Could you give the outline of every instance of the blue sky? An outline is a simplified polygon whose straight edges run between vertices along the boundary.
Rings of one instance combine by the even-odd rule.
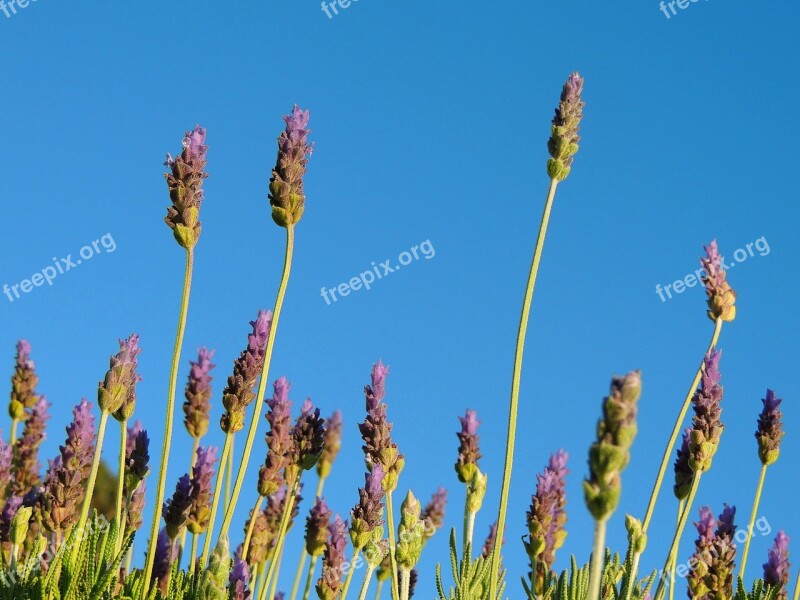
[[[800,251],[795,229],[800,213],[790,179],[798,173],[791,143],[797,134],[796,3],[695,2],[667,20],[656,2],[411,2],[360,0],[330,20],[315,1],[134,3],[39,0],[8,18],[0,11],[0,38],[5,96],[0,143],[0,283],[14,284],[110,232],[117,246],[12,302],[0,295],[0,349],[10,378],[15,340],[31,339],[44,393],[55,405],[43,457],[54,455],[73,404],[94,394],[118,338],[136,331],[143,337],[138,415],[160,440],[183,257],[163,220],[168,202],[161,163],[196,122],[208,127],[209,177],[180,385],[196,346],[216,348],[216,388],[219,392],[258,309],[271,307],[281,266],[283,234],[270,220],[266,194],[281,118],[295,102],[310,109],[316,150],[309,166],[306,216],[298,227],[296,259],[270,377],[288,376],[296,406],[308,395],[327,413],[341,407],[347,424],[345,446],[325,495],[342,514],[354,504],[363,469],[356,423],[363,418],[363,386],[378,357],[392,367],[387,390],[396,438],[408,461],[400,486],[426,498],[441,484],[452,490],[447,527],[460,525],[463,493],[454,475],[456,417],[467,407],[478,409],[490,490],[476,530],[482,538],[497,511],[512,360],[520,303],[546,187],[546,138],[561,84],[572,69],[586,76],[583,141],[570,179],[559,189],[535,299],[525,360],[506,559],[513,598],[527,565],[520,539],[535,478],[550,452],[562,447],[571,453],[569,538],[557,565],[588,558],[592,526],[580,492],[586,454],[611,374],[641,368],[644,381],[640,426],[619,512],[610,524],[609,542],[624,550],[624,513],[643,514],[667,436],[712,330],[699,286],[662,303],[655,290],[695,270],[702,245],[716,237],[726,256],[763,237],[771,250],[736,265],[729,278],[739,294],[739,317],[722,331],[725,431],[722,448],[698,495],[718,513],[724,501],[737,504],[742,525],[749,512],[759,466],[752,432],[766,387],[785,397],[787,434],[782,459],[770,469],[761,510],[775,531],[754,541],[749,572],[755,576],[777,528],[800,537],[800,520],[788,499],[797,493],[798,419],[797,279],[787,273]],[[428,239],[436,254],[328,306],[320,293]],[[659,503],[644,567],[661,564],[675,518],[675,503],[667,486]],[[426,548],[419,593],[432,595],[434,562],[447,560],[445,533]],[[190,443],[178,421],[168,489],[188,464]],[[255,473],[264,451],[262,426],[236,528],[255,497]],[[288,565],[299,550],[299,527],[290,540]],[[680,553],[688,559],[691,532]]]

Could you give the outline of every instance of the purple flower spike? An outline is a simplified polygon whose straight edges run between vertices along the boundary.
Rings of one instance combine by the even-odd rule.
[[[24,419],[26,415],[25,409],[31,410],[39,399],[35,389],[38,383],[38,377],[35,371],[35,363],[30,359],[31,345],[27,340],[21,340],[17,343],[16,350],[15,368],[12,378],[12,387],[9,408],[9,414],[11,418],[19,421]]]
[[[551,136],[548,142],[548,149],[551,157],[548,161],[547,170],[551,178],[562,182],[570,173],[574,155],[578,152],[580,139],[579,130],[585,104],[581,99],[583,90],[584,81],[578,73],[571,73],[563,87],[560,102],[556,110],[552,123]]]
[[[443,487],[439,487],[432,497],[428,504],[422,510],[420,516],[421,521],[424,523],[424,530],[423,535],[425,540],[429,539],[443,526],[444,522],[447,499],[447,490]]]
[[[110,367],[103,381],[98,384],[98,404],[102,412],[112,414],[118,421],[123,422],[128,420],[134,412],[136,399],[136,385],[142,378],[137,372],[138,356],[141,351],[138,346],[139,336],[134,333],[129,338],[119,341],[120,351],[110,359]]]
[[[691,428],[686,428],[683,433],[681,446],[677,453],[676,460],[674,464],[675,482],[673,490],[677,499],[682,500],[687,498],[690,492],[691,486],[694,476],[694,472],[690,466],[690,448]]]
[[[489,559],[494,551],[497,538],[497,522],[495,522],[490,525],[489,532],[482,548],[482,557],[485,559]],[[506,540],[504,535],[503,542],[503,546],[505,546]]]
[[[274,393],[272,399],[267,401],[269,408],[266,418],[270,426],[266,439],[268,450],[265,464],[260,468],[258,487],[259,494],[266,497],[276,493],[285,482],[284,471],[291,462],[294,449],[293,431],[291,419],[291,407],[292,403],[289,399],[290,384],[285,377],[281,377],[274,384]]]
[[[706,289],[709,318],[713,321],[734,321],[736,314],[736,294],[726,279],[726,268],[722,257],[719,252],[717,243],[714,239],[709,245],[704,247],[706,254],[705,258],[701,258],[701,263],[704,273],[702,280]]]
[[[785,600],[788,596],[787,588],[790,576],[791,563],[789,561],[789,546],[790,538],[786,535],[784,531],[779,531],[774,541],[773,546],[769,549],[767,562],[763,564],[764,581],[767,586],[772,587],[779,586],[778,599]]]
[[[192,505],[194,494],[194,487],[191,479],[189,475],[185,474],[179,480],[172,498],[166,500],[163,509],[163,517],[166,525],[165,529],[169,537],[174,540],[180,535],[187,522]]]
[[[372,470],[365,475],[365,486],[359,490],[359,502],[351,512],[352,520],[350,530],[350,538],[355,549],[362,550],[373,538],[373,533],[377,527],[381,526],[384,522],[382,518],[384,506],[383,501],[385,494],[382,484],[384,473],[380,465],[376,464]]]
[[[317,465],[317,471],[320,478],[328,478],[333,464],[341,448],[343,423],[341,412],[337,410],[332,415],[325,423],[325,434],[322,455]]]
[[[755,436],[758,443],[759,457],[763,465],[767,466],[775,463],[779,457],[781,441],[784,435],[782,419],[782,413],[779,407],[782,401],[772,390],[768,389],[766,393],[766,397],[762,399],[763,409],[758,420],[758,426]]]
[[[477,417],[476,411],[468,409],[463,417],[458,417],[461,424],[461,431],[456,434],[460,442],[458,454],[458,459],[455,465],[456,472],[460,481],[469,484],[473,479],[478,470],[478,462],[482,456],[480,452],[479,443],[478,429],[480,422]]]
[[[230,593],[230,600],[248,600],[252,594],[248,588],[251,575],[250,570],[246,562],[238,557],[234,559],[233,566],[229,577]]]
[[[689,598],[733,598],[733,573],[735,568],[736,546],[734,542],[735,530],[734,520],[735,508],[726,506],[716,521],[709,507],[700,507],[700,520],[695,523],[699,535],[695,543],[695,553],[689,563],[698,565],[688,575]]]
[[[303,404],[301,413],[292,432],[293,436],[292,463],[287,470],[287,481],[292,484],[301,471],[313,469],[323,452],[325,428],[325,420],[320,417],[320,408],[315,408],[311,400],[307,399]]]
[[[272,209],[273,220],[281,227],[293,226],[301,219],[304,211],[305,199],[303,180],[307,168],[308,158],[313,153],[313,145],[308,143],[309,111],[300,110],[298,106],[294,105],[292,113],[284,117],[286,127],[278,139],[278,153],[276,165],[273,170],[269,185],[269,198]]]
[[[184,422],[186,429],[193,438],[198,440],[206,434],[209,426],[210,418],[212,390],[211,383],[213,379],[210,373],[215,366],[211,361],[215,352],[204,348],[199,348],[197,361],[190,361],[191,366],[185,393],[186,400],[183,404],[185,417]]]
[[[251,321],[252,333],[248,335],[248,346],[234,362],[233,374],[228,378],[226,387],[223,391],[223,404],[226,410],[220,422],[222,430],[227,433],[234,433],[240,431],[244,426],[245,413],[246,409],[255,398],[254,388],[263,368],[266,347],[272,324],[272,312],[260,310],[256,321]]]
[[[347,522],[342,520],[337,514],[329,529],[330,536],[324,552],[323,561],[322,575],[318,581],[316,587],[320,600],[337,600],[341,591],[342,583],[341,579],[344,571],[345,555],[347,544]]]
[[[310,512],[306,522],[305,545],[307,553],[313,557],[321,556],[324,551],[330,534],[329,529],[332,513],[322,497],[317,499]]]
[[[212,480],[215,472],[214,467],[217,461],[217,448],[213,447],[206,448],[198,447],[196,455],[196,459],[191,478],[192,494],[191,503],[187,523],[187,527],[193,535],[198,535],[206,532],[209,525],[213,500]]]
[[[385,381],[390,369],[383,364],[380,359],[373,367],[371,376],[373,393],[375,402],[379,402],[383,400],[385,396]]]
[[[126,459],[125,466],[126,480],[125,484],[127,489],[132,492],[149,473],[149,438],[146,430],[143,429],[140,422],[136,421],[132,427],[128,428],[128,435],[126,441]]]
[[[168,591],[169,575],[172,568],[172,564],[177,557],[177,549],[173,539],[167,533],[166,529],[162,529],[159,533],[156,546],[154,564],[152,574],[152,581],[156,581],[162,595],[166,598]]]
[[[45,438],[46,423],[50,417],[48,410],[51,405],[47,402],[45,397],[41,396],[31,410],[26,421],[22,436],[15,441],[12,462],[14,476],[11,481],[10,494],[22,496],[41,483],[40,471],[41,467],[39,460],[39,449]]]
[[[170,170],[165,175],[172,205],[168,209],[165,221],[172,230],[177,242],[187,250],[193,249],[197,243],[203,226],[199,220],[199,213],[204,197],[202,186],[208,175],[205,170],[207,148],[205,144],[206,130],[197,125],[194,130],[186,133],[182,143],[183,149],[180,155],[175,158],[168,154],[164,165]]]
[[[365,461],[368,470],[372,470],[376,465],[380,465],[384,473],[383,487],[386,492],[392,491],[396,488],[399,476],[404,467],[405,459],[403,455],[399,453],[397,446],[392,440],[391,434],[393,426],[387,419],[387,405],[382,401],[385,394],[385,380],[389,369],[379,361],[372,369],[372,383],[377,387],[377,391],[370,386],[365,386],[367,416],[365,422],[358,426],[365,444],[362,448],[365,454]]]
[[[550,456],[548,465],[541,474],[537,475],[537,491],[532,497],[531,507],[527,513],[529,537],[526,547],[532,566],[536,565],[536,572],[531,571],[530,576],[534,589],[540,590],[546,575],[554,564],[556,551],[563,546],[567,534],[564,528],[567,519],[566,512],[566,482],[568,454],[562,449]]]
[[[694,472],[703,472],[709,470],[714,456],[719,446],[724,427],[721,421],[723,390],[719,368],[719,363],[721,356],[721,351],[713,351],[705,357],[701,386],[695,393],[692,400],[695,414],[690,438],[690,451],[689,465]]]
[[[131,495],[131,499],[126,514],[126,535],[132,532],[139,530],[143,522],[143,513],[145,504],[146,484],[143,480]]]

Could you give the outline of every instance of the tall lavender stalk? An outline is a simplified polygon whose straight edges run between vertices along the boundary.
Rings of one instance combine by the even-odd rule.
[[[9,414],[12,420],[10,435],[10,444],[15,444],[18,423],[26,418],[26,410],[31,410],[39,399],[35,389],[38,383],[38,377],[35,370],[35,365],[30,356],[31,352],[31,344],[26,340],[20,340],[17,344],[16,349],[15,366],[11,382],[11,394],[9,408]]]
[[[790,576],[791,565],[789,561],[789,545],[790,539],[784,531],[779,531],[774,541],[773,546],[769,549],[767,562],[763,564],[763,578],[766,585],[770,587],[778,587],[777,599],[784,600],[788,597],[788,584]]]
[[[523,301],[514,358],[506,449],[498,515],[498,536],[503,537],[505,530],[515,444],[520,386],[525,341],[534,291],[550,216],[558,184],[567,178],[570,173],[574,156],[579,150],[579,129],[583,114],[584,103],[582,99],[584,81],[578,73],[572,73],[563,86],[561,98],[552,123],[551,136],[548,142],[549,158],[547,168],[550,184],[540,225]],[[489,598],[494,600],[497,594],[500,569],[500,551],[495,551],[491,558]]]
[[[487,486],[488,476],[480,471],[478,462],[482,456],[480,451],[478,429],[480,423],[475,410],[468,409],[463,417],[458,417],[461,425],[461,431],[456,434],[459,440],[458,458],[455,467],[458,478],[466,487],[463,534],[463,551],[466,557],[468,549],[472,547],[475,520],[476,516],[482,505]]]
[[[164,220],[172,231],[177,242],[185,251],[185,263],[183,284],[177,329],[171,364],[165,416],[165,427],[156,492],[155,506],[160,507],[164,499],[173,428],[179,369],[188,314],[191,291],[194,262],[194,250],[199,240],[202,227],[199,217],[204,197],[203,184],[208,175],[206,168],[207,157],[206,130],[198,125],[183,137],[181,154],[174,158],[168,154],[164,164],[168,170],[165,176],[171,202]],[[150,538],[144,570],[144,580],[149,583],[154,563],[159,532],[160,516],[159,511],[155,509],[150,532]],[[142,587],[141,600],[147,597],[149,590],[147,585]]]
[[[279,137],[277,159],[269,185],[269,196],[273,219],[278,226],[286,228],[286,243],[283,270],[274,307],[271,332],[267,344],[254,411],[243,452],[243,456],[221,527],[220,536],[227,535],[240,494],[256,435],[268,383],[268,375],[277,331],[290,274],[294,247],[294,228],[301,218],[305,207],[304,178],[309,158],[313,150],[313,145],[309,143],[309,110],[301,110],[296,104],[290,115],[284,116],[286,127]]]

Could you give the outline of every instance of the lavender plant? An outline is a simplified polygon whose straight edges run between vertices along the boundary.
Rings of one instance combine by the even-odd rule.
[[[313,147],[309,140],[309,112],[294,106],[278,139],[277,159],[268,184],[271,218],[286,234],[284,266],[272,311],[260,310],[216,404],[212,387],[213,352],[202,347],[190,363],[183,407],[185,429],[192,448],[188,471],[175,480],[172,495],[165,500],[180,360],[186,326],[195,250],[202,230],[199,218],[207,163],[206,131],[199,126],[185,135],[181,155],[167,158],[167,184],[171,203],[165,220],[186,254],[183,291],[172,358],[166,415],[147,550],[142,567],[134,564],[131,548],[144,520],[146,483],[151,470],[148,434],[135,418],[139,336],[123,339],[98,390],[99,420],[86,399],[75,406],[64,444],[43,473],[39,455],[51,406],[37,390],[39,382],[28,341],[17,343],[11,380],[9,441],[0,438],[0,599],[119,600],[264,600],[269,598],[345,600],[356,586],[359,600],[366,600],[374,579],[376,600],[388,586],[392,600],[408,600],[414,595],[420,571],[426,569],[426,544],[444,525],[448,490],[439,487],[424,508],[413,491],[401,487],[406,458],[396,443],[387,400],[388,367],[379,361],[373,365],[360,430],[366,473],[348,480],[354,502],[347,521],[335,513],[321,495],[342,447],[343,421],[337,410],[327,420],[308,398],[293,417],[289,380],[279,377],[263,412],[272,354],[292,264],[295,229],[305,212],[305,176]],[[701,259],[712,338],[680,409],[667,444],[643,518],[625,515],[628,549],[617,553],[605,545],[622,493],[622,473],[629,462],[636,433],[642,375],[637,371],[613,378],[588,453],[588,472],[583,484],[585,504],[595,523],[594,545],[584,565],[573,555],[566,570],[556,572],[556,556],[567,540],[567,452],[557,450],[534,481],[529,511],[519,520],[527,532],[522,544],[530,565],[521,587],[528,600],[662,600],[668,592],[674,598],[677,551],[703,476],[723,445],[721,354],[717,347],[723,323],[735,320],[737,302],[715,240]],[[575,72],[566,80],[551,128],[546,169],[550,183],[523,300],[512,375],[507,438],[497,514],[479,551],[473,550],[475,524],[487,496],[489,477],[478,465],[482,458],[477,412],[468,409],[459,419],[454,472],[464,488],[463,525],[449,532],[452,584],[446,588],[440,565],[436,569],[436,592],[439,600],[498,600],[506,596],[505,544],[524,348],[533,295],[556,189],[572,172],[584,107],[582,78]],[[772,600],[788,598],[790,582],[789,536],[780,531],[765,560],[762,576],[745,587],[745,569],[766,471],[779,458],[783,429],[781,398],[768,388],[755,432],[761,470],[737,576],[735,509],[726,505],[718,517],[702,506],[688,581],[689,598],[707,600]],[[640,559],[650,543],[648,531],[673,452],[677,524],[671,540],[665,540],[664,569],[639,577]],[[102,464],[104,435],[110,415],[121,425],[118,464],[109,521],[92,508]],[[253,483],[258,499],[241,527],[241,544],[231,551],[231,528],[263,414],[268,425],[263,463]],[[302,548],[289,595],[278,590],[287,541],[300,515],[304,480],[315,469],[318,483],[305,520]],[[221,452],[202,444],[217,406],[224,440]],[[246,429],[245,445],[236,453],[233,437]],[[396,515],[392,496],[400,490],[405,497]],[[353,583],[356,569],[367,564],[360,586]],[[690,428],[685,426],[689,408],[694,410]],[[219,531],[214,527],[217,514],[223,514]]]

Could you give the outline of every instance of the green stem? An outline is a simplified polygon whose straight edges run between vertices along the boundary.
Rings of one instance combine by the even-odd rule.
[[[189,568],[189,574],[192,575],[194,574],[196,566],[196,558],[198,543],[198,535],[192,533],[192,539],[190,549],[190,560],[188,568]]]
[[[703,472],[697,472],[693,479],[691,489],[686,501],[685,507],[682,513],[669,550],[664,568],[662,573],[668,573],[674,557],[676,557],[680,541],[691,511],[701,478]],[[665,577],[662,575],[659,579],[659,583],[654,596],[655,600],[661,600],[665,594]]]
[[[392,491],[386,492],[386,504],[389,546],[391,590],[393,600],[399,600],[398,571],[395,553],[396,545],[392,495]]]
[[[408,569],[404,569],[400,572],[401,578],[400,584],[401,588],[401,600],[409,600],[410,588],[410,575],[411,571]]]
[[[290,600],[295,600],[297,595],[308,555],[304,544],[302,544],[301,554],[290,597]],[[321,497],[325,481],[325,477],[320,477],[317,486],[315,494],[315,501]]]
[[[533,296],[550,216],[558,182],[554,177],[551,181],[540,225],[529,275],[525,292],[517,338],[513,370],[505,460],[497,524],[497,540],[503,540],[509,496],[515,442],[520,385],[525,341]],[[496,544],[491,556],[490,586],[489,599],[496,600],[502,543]]]
[[[266,588],[267,578],[267,573],[271,560],[262,564],[260,571],[261,571],[260,575],[261,579],[258,589],[258,593],[255,597],[251,596],[254,600],[259,599],[266,596],[267,592],[265,588]]]
[[[19,421],[17,418],[13,418],[11,423],[10,440],[10,444],[13,448],[17,438],[17,430]]]
[[[471,551],[474,533],[474,527],[476,516],[476,512],[470,512],[465,502],[464,531],[464,540],[463,557],[467,562],[471,562]]]
[[[375,598],[375,600],[380,600],[382,593],[384,582],[383,580],[379,580],[377,586]]]
[[[286,504],[284,508],[273,557],[267,572],[266,583],[264,593],[269,589],[278,567],[280,557],[282,553],[284,540],[287,532],[298,488],[300,481],[300,477],[298,476],[291,489],[287,497]],[[261,600],[264,600],[263,595]]]
[[[375,569],[376,568],[372,566],[368,566],[360,591],[358,600],[366,600],[367,595],[370,582]]]
[[[798,575],[798,579],[796,583],[793,598],[793,600],[800,600],[800,575]]]
[[[77,535],[72,548],[71,557],[71,564],[74,566],[78,558],[84,531],[88,518],[102,452],[103,442],[109,416],[108,412],[102,412],[98,428],[96,444],[92,465],[86,488],[86,492],[79,520],[77,526]]]
[[[680,433],[693,396],[700,382],[704,368],[704,359],[700,364],[684,401],[665,449],[656,480],[651,494],[643,523],[643,533],[646,534],[653,516],[657,499],[672,455],[673,449]],[[711,341],[703,358],[716,348],[723,322],[721,319],[716,319]],[[629,582],[634,581],[637,576],[641,553],[634,553],[633,566]],[[632,589],[626,595],[625,600],[630,600]]]
[[[349,565],[348,571],[342,591],[340,596],[340,600],[345,600],[348,591],[351,584],[352,580],[355,570],[355,565],[358,558],[362,549],[356,548],[353,555],[352,559]]]
[[[310,596],[311,587],[315,570],[316,565],[319,557],[314,556],[311,560],[309,567],[304,590],[303,600],[309,600]]]
[[[606,520],[599,520],[595,522],[594,545],[592,556],[590,575],[588,590],[587,600],[600,600],[600,591],[602,580],[605,556]]]
[[[217,511],[221,502],[220,497],[225,468],[232,444],[233,433],[229,432],[226,435],[221,458],[219,462],[219,466],[220,471],[217,475],[210,519],[204,543],[200,561],[200,568],[205,569],[208,559]]]
[[[155,557],[155,551],[161,518],[161,507],[164,500],[168,465],[172,434],[179,367],[187,319],[191,291],[194,257],[194,250],[187,250],[181,303],[176,336],[172,359],[165,418],[165,428],[155,500],[154,504],[153,519],[145,565],[141,599],[145,600],[149,594],[149,588]]]
[[[225,493],[223,507],[224,515],[227,511],[230,501],[231,495],[232,475],[234,463],[235,449],[235,440],[232,440],[231,451],[229,452],[225,481]],[[258,416],[254,414],[254,420],[257,420]]]
[[[676,572],[677,565],[676,556],[677,550],[671,558],[672,564],[670,570],[670,583],[669,596],[670,600],[674,600],[674,592]],[[678,506],[676,527],[679,526],[682,515],[686,507],[685,499],[681,499]]]
[[[123,502],[125,474],[126,447],[127,443],[127,421],[120,422],[120,445],[119,468],[116,503],[116,509],[115,516],[117,525],[120,531],[124,532],[124,526],[122,522]],[[121,549],[124,535],[118,535],[115,546],[115,553],[118,553]]]
[[[268,375],[281,312],[290,275],[294,244],[294,233],[293,224],[286,227],[286,245],[283,270],[274,308],[271,326],[265,351],[265,356],[261,374],[253,416],[244,448],[241,462],[234,485],[230,501],[226,510],[219,536],[226,535],[231,524],[245,476],[254,441],[256,436],[268,381]]]
[[[242,558],[246,561],[254,529],[254,525],[261,510],[265,497],[260,494],[255,505],[249,521],[245,539],[243,544],[242,553]]]
[[[751,514],[747,530],[747,536],[741,561],[739,577],[744,581],[745,574],[745,570],[749,553],[750,546],[753,534],[753,530],[764,485],[767,468],[767,465],[762,465]]]
[[[271,584],[268,598],[273,600],[276,596],[277,587],[279,579],[279,576],[282,564],[283,551],[284,547],[282,545],[280,552],[280,554],[276,557],[275,561],[277,565]]]

